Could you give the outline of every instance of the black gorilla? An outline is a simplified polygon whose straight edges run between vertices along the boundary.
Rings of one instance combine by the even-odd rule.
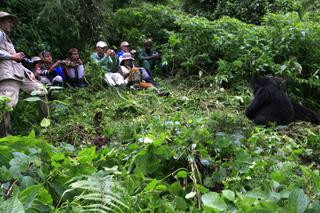
[[[247,108],[245,113],[248,118],[252,120],[256,124],[261,124],[266,125],[272,121],[278,125],[285,125],[291,122],[298,120],[304,121],[308,121],[314,124],[320,124],[320,119],[318,115],[313,111],[293,101],[292,102],[283,90],[269,77],[264,77],[253,80],[252,86],[254,97],[253,101]]]

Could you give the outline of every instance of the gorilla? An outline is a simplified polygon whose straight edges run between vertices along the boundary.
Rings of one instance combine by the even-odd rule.
[[[268,77],[261,77],[263,78],[258,78],[253,81],[252,86],[254,98],[250,105],[247,107],[245,112],[246,116],[256,124],[268,125],[271,122],[275,123],[278,125],[286,125],[294,121],[306,121],[310,122],[314,124],[320,124],[320,119],[318,115],[313,111],[291,100],[281,88],[277,84],[272,78]]]

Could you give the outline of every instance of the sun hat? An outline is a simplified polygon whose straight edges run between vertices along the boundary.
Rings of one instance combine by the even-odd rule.
[[[100,42],[97,42],[96,47],[104,48],[109,46],[105,43],[107,42],[102,41],[98,41]]]
[[[16,16],[3,11],[0,11],[0,19],[6,18],[10,18],[15,22],[19,21],[18,20],[18,18]]]
[[[128,42],[124,41],[125,42],[121,42],[120,47],[130,46],[130,44]]]
[[[36,56],[35,56],[31,58],[31,62],[33,63],[42,61],[40,57]]]
[[[119,57],[119,64],[121,65],[122,62],[126,60],[136,60],[133,58],[132,57],[130,53],[125,53]]]

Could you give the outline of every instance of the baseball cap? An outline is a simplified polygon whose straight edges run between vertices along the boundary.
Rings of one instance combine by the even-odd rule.
[[[97,42],[96,47],[104,48],[109,46],[105,43],[107,42],[102,41],[98,41],[100,42]]]
[[[128,42],[124,41],[125,42],[121,42],[120,47],[130,46],[130,44]]]

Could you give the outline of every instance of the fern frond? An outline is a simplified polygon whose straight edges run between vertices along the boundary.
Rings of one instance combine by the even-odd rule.
[[[82,191],[80,195],[75,196],[72,203],[73,204],[80,208],[82,212],[99,212],[103,213],[108,212],[123,212],[128,210],[130,208],[122,200],[118,193],[114,192],[114,189],[118,187],[111,176],[106,174],[102,172],[103,173],[99,173],[92,175],[86,175],[75,178],[76,181],[70,184],[71,189],[68,191],[80,190]]]

